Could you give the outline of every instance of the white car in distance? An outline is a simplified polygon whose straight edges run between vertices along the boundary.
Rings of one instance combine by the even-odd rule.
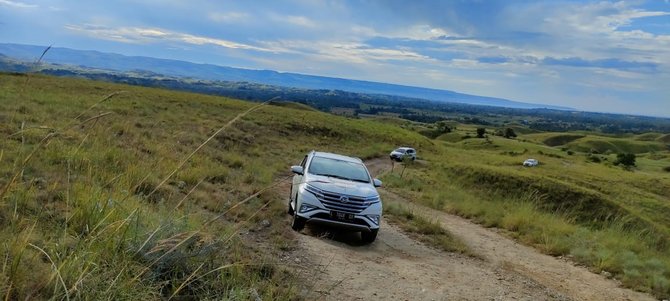
[[[406,147],[399,147],[391,152],[389,155],[390,159],[396,161],[400,162],[404,160],[406,158],[408,158],[412,160],[416,160],[417,154],[416,155],[416,150],[414,148]]]
[[[534,159],[528,159],[523,162],[523,166],[528,167],[534,167],[538,165],[539,164],[538,160]]]

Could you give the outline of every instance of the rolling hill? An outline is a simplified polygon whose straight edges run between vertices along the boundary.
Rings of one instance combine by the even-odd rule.
[[[269,70],[255,70],[220,66],[209,64],[199,64],[183,61],[137,56],[127,56],[116,54],[55,47],[50,49],[44,61],[49,63],[62,64],[119,71],[147,71],[170,76],[195,78],[199,79],[255,83],[307,89],[331,89],[362,93],[391,95],[445,102],[527,109],[542,108],[564,110],[571,110],[571,108],[521,102],[498,98],[465,94],[452,91],[365,81],[291,73],[280,72]],[[0,43],[0,54],[19,60],[28,61],[35,61],[42,53],[47,46],[41,46]]]

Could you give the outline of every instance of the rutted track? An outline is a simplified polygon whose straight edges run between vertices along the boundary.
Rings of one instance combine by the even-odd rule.
[[[466,242],[484,260],[436,250],[417,242],[392,225],[384,222],[376,242],[370,245],[361,245],[357,233],[334,232],[329,229],[308,226],[297,238],[299,247],[287,257],[299,264],[303,275],[308,282],[304,291],[306,299],[347,300],[493,300],[654,300],[649,296],[618,287],[615,282],[559,259],[542,254],[531,248],[519,244],[493,230],[484,228],[459,217],[436,211],[417,205],[390,192],[384,192],[384,202],[401,202],[411,206],[415,211],[437,220],[446,228]],[[365,162],[371,172],[376,175],[390,169],[390,161],[381,159]],[[288,195],[289,186],[284,186],[282,193]]]

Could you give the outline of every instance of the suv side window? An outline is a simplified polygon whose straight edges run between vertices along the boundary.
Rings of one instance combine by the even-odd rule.
[[[300,164],[301,167],[303,167],[303,170],[305,168],[307,159],[308,156],[306,154],[305,156]]]

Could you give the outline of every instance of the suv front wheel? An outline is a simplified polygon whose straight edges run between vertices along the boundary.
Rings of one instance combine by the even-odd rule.
[[[292,202],[291,195],[293,195],[292,191],[291,189],[291,193],[289,195],[288,202],[287,207],[288,205],[287,213],[290,215],[294,215],[294,211],[291,205]]]
[[[296,231],[300,231],[304,228],[306,223],[306,219],[297,215],[297,195],[296,198],[294,205],[295,210],[293,210],[293,215],[292,226],[291,224],[292,229]]]
[[[378,233],[378,229],[372,229],[374,230],[370,230],[370,232],[362,231],[361,234],[362,241],[367,244],[374,242],[376,238]]]

